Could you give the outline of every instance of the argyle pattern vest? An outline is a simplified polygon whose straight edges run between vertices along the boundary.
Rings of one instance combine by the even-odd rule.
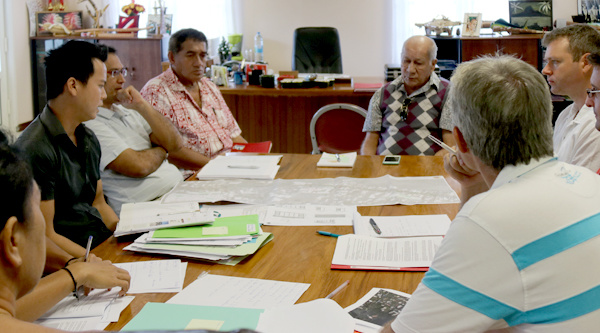
[[[439,124],[444,98],[450,81],[440,78],[440,86],[438,92],[433,84],[428,91],[408,98],[406,92],[400,90],[401,81],[397,84],[391,83],[384,87],[380,107],[382,114],[382,127],[378,147],[378,155],[433,155],[442,148],[427,138],[430,133],[442,141],[442,130]],[[408,105],[406,119],[402,119],[403,104]]]

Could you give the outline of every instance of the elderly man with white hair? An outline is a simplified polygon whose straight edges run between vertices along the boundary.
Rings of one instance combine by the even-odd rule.
[[[432,39],[424,36],[414,36],[405,41],[402,51],[401,62],[401,76],[393,81],[385,85],[376,92],[369,103],[368,112],[362,132],[367,132],[361,148],[361,155],[398,155],[433,155],[445,151],[431,141],[427,136],[432,135],[450,145],[454,144],[451,133],[452,127],[450,121],[449,113],[444,108],[446,94],[449,82],[433,73],[436,63],[437,46]]]
[[[462,207],[447,233],[428,272],[400,314],[383,332],[481,332],[495,330],[518,332],[597,332],[600,318],[600,216],[600,177],[587,168],[562,162],[553,157],[552,108],[550,93],[544,78],[535,68],[512,56],[482,58],[461,64],[453,75],[449,99],[452,108],[453,134],[457,144],[457,153],[445,156],[445,167],[448,173],[460,183]]]

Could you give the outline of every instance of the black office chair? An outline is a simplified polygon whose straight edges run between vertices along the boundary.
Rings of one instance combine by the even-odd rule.
[[[294,46],[292,58],[292,69],[304,73],[343,73],[342,66],[342,59],[339,35],[336,28],[328,27],[303,27],[295,30],[294,35]]]

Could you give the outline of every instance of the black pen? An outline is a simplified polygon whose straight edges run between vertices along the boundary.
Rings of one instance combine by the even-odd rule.
[[[374,218],[370,218],[369,222],[375,232],[379,235],[381,234],[381,230],[380,229],[373,219]]]

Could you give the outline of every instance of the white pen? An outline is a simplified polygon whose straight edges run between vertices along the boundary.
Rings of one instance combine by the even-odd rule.
[[[432,141],[446,150],[454,154],[457,152],[452,148],[432,135],[429,135],[428,138],[430,138]]]
[[[350,281],[348,280],[347,280],[338,287],[328,295],[324,298],[329,299],[330,299],[340,292],[340,291],[348,285]]]
[[[241,169],[259,169],[259,167],[257,166],[252,165],[248,166],[238,165],[228,165],[228,168]]]
[[[339,154],[335,154],[335,155],[337,162],[340,162],[341,161],[340,156]]]

